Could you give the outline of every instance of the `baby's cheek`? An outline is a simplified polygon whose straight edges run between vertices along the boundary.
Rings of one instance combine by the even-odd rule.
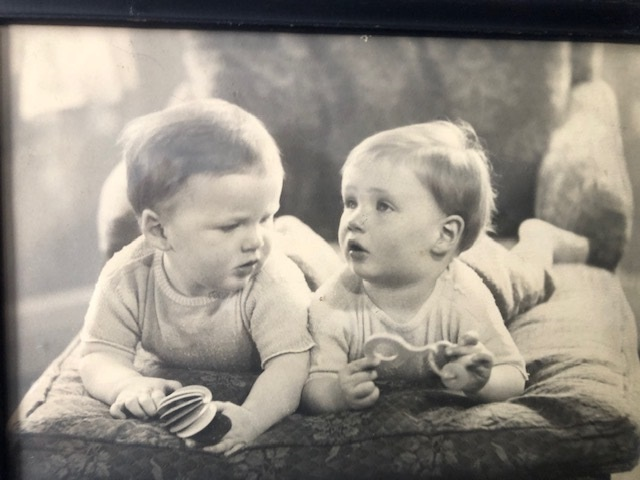
[[[346,230],[344,230],[340,229],[338,233],[338,241],[339,251],[341,252],[345,252],[345,245]]]
[[[264,263],[271,253],[272,251],[273,238],[272,235],[270,235],[265,237],[264,244],[261,249],[261,254],[262,260],[261,265]]]

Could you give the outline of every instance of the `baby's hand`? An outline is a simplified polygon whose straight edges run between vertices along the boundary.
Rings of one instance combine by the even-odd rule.
[[[161,378],[136,376],[129,379],[121,390],[116,399],[110,408],[110,414],[115,418],[125,419],[129,414],[139,418],[146,419],[156,414],[160,401],[167,395],[182,386],[180,382]]]
[[[446,354],[449,361],[443,368],[441,378],[447,388],[462,390],[466,393],[475,393],[484,387],[490,378],[493,365],[493,354],[478,340],[478,336],[476,332],[472,331],[463,335],[459,344],[446,348]]]
[[[212,446],[205,447],[204,450],[214,453],[223,453],[227,456],[231,455],[245,447],[264,431],[260,426],[259,418],[253,413],[247,409],[230,402],[215,402],[217,409],[217,415],[223,413],[231,420],[231,428],[222,439],[220,442]]]
[[[362,409],[370,407],[376,402],[379,397],[379,390],[374,381],[377,377],[377,371],[374,369],[381,363],[379,358],[364,357],[347,364],[338,374],[338,380],[345,402],[350,409]]]

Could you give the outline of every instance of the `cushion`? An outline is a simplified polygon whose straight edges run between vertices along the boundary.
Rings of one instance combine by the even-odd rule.
[[[549,150],[540,167],[535,208],[536,216],[558,226],[590,238],[592,242],[591,263],[611,269],[616,268],[631,234],[633,199],[631,186],[624,155],[615,96],[609,85],[601,81],[581,83],[573,89],[571,104],[566,122],[554,133]]]
[[[531,478],[562,479],[628,470],[637,462],[640,449],[639,366],[635,342],[635,323],[616,276],[604,270],[582,265],[565,265],[553,269],[555,290],[550,299],[513,320],[509,328],[526,359],[530,377],[524,395],[505,402],[480,405],[464,397],[437,389],[434,385],[396,382],[381,383],[381,398],[373,408],[360,412],[347,412],[314,416],[296,413],[265,432],[247,449],[228,458],[189,448],[153,421],[111,419],[107,406],[87,395],[77,373],[78,351],[76,342],[47,371],[26,397],[12,426],[14,454],[18,461],[22,478],[38,479],[67,478],[349,478]],[[255,375],[165,369],[155,373],[210,387],[216,399],[241,401],[249,391]]]
[[[472,268],[481,278],[492,294],[503,319],[508,327],[513,320],[520,314],[547,300],[554,291],[553,279],[542,265],[535,265],[515,254],[509,253],[508,248],[511,239],[501,239],[497,241],[486,235],[481,235],[471,248],[461,254],[460,259]]]

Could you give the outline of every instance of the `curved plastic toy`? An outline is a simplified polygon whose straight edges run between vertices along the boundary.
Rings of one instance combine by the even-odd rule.
[[[442,353],[444,349],[456,345],[447,341],[441,341],[419,347],[410,344],[400,336],[386,333],[371,335],[364,344],[364,352],[366,356],[379,359],[383,362],[392,362],[401,363],[413,357],[426,355],[430,367],[440,378],[445,387],[455,390],[462,390],[468,385],[475,381],[473,377],[461,363],[459,359],[445,364],[441,369],[436,362],[436,356]]]

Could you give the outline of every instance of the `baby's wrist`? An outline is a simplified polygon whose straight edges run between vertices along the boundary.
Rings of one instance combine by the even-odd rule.
[[[133,372],[129,375],[127,375],[115,382],[114,389],[114,393],[116,398],[124,391],[139,382],[143,376],[137,372]]]
[[[471,398],[477,397],[478,392],[479,392],[485,387],[488,382],[488,380],[484,380],[477,383],[473,383],[473,384],[462,389],[462,392],[467,396]]]
[[[245,418],[244,424],[249,428],[251,437],[254,438],[266,431],[277,421],[285,417],[285,415],[280,415],[281,418],[274,418],[266,412],[264,406],[256,405],[255,406],[249,405],[240,405],[239,407]]]
[[[349,399],[348,393],[341,383],[336,378],[336,382],[334,384],[333,394],[331,395],[334,404],[333,409],[335,411],[339,411],[350,410],[354,408]]]

